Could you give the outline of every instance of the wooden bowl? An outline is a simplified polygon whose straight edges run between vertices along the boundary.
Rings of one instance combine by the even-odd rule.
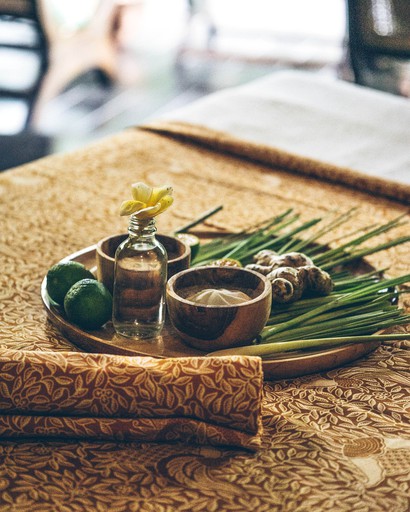
[[[208,266],[185,270],[173,276],[167,283],[167,310],[172,324],[180,337],[189,345],[204,351],[209,352],[219,349],[248,344],[258,335],[265,325],[269,317],[271,308],[271,285],[265,277],[251,270],[235,267],[222,267]],[[196,291],[207,288],[222,288],[241,291],[247,294],[251,299],[240,304],[219,306],[199,304],[188,299]]]
[[[115,253],[119,245],[127,238],[128,234],[117,234],[105,238],[99,241],[96,246],[96,253],[97,275],[98,280],[104,283],[105,285],[112,293],[113,289]],[[179,239],[171,236],[161,234],[157,234],[156,237],[161,244],[165,247],[168,255],[168,264],[167,268],[168,274],[168,278],[185,269],[189,268],[190,262],[190,247]]]

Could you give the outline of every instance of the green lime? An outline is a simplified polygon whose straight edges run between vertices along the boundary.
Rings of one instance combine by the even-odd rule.
[[[200,241],[198,237],[197,236],[190,233],[177,233],[176,237],[190,247],[191,251],[191,260],[193,260],[198,253],[200,245]]]
[[[65,295],[71,287],[74,284],[80,280],[86,278],[95,279],[92,273],[88,270],[81,263],[74,261],[69,261],[65,262],[61,262],[56,264],[50,268],[47,274],[46,286],[48,294],[53,301],[61,305],[63,304]]]
[[[224,258],[213,261],[210,265],[213,266],[217,266],[222,267],[220,266],[238,267],[242,267],[242,263],[239,261],[234,259],[228,258]]]
[[[77,325],[82,328],[91,330],[99,328],[111,318],[112,314],[112,296],[106,287],[100,282],[94,279],[82,279],[73,285],[66,294],[64,301],[64,308],[68,319]]]

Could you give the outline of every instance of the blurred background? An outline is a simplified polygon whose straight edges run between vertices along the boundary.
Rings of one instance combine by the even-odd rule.
[[[0,0],[0,171],[52,153],[69,151],[128,127],[140,124],[160,114],[187,104],[214,91],[238,85],[283,69],[303,69],[403,96],[410,96],[410,75],[408,61],[410,54],[410,0],[69,0]]]

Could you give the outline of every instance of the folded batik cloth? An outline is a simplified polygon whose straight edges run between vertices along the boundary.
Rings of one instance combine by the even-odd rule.
[[[260,358],[235,356],[229,357],[195,357],[159,359],[148,357],[133,357],[71,352],[46,352],[3,349],[0,353],[0,437],[28,437],[108,439],[130,441],[181,441],[193,443],[234,446],[255,449],[259,447],[262,426],[261,411],[263,376]]]

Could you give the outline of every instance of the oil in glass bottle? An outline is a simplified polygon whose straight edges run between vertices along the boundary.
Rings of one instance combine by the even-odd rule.
[[[165,249],[155,236],[156,230],[154,218],[140,219],[135,215],[131,215],[128,230],[129,236],[117,249],[115,257],[115,265],[113,299],[113,325],[117,333],[130,338],[139,339],[155,338],[162,331],[165,315],[165,291],[167,276],[167,254]]]

